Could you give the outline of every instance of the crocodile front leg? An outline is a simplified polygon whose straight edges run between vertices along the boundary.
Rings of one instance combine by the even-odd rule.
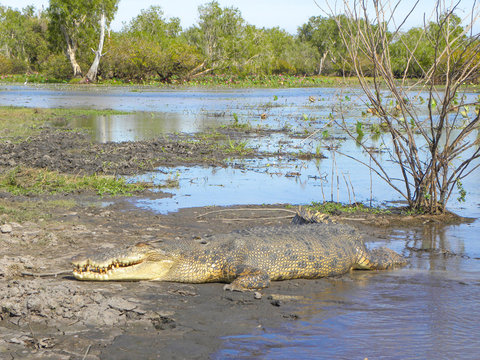
[[[236,266],[233,270],[236,275],[235,280],[228,284],[224,286],[223,290],[238,291],[253,291],[265,288],[269,286],[270,282],[270,277],[266,271],[255,268],[248,266]]]

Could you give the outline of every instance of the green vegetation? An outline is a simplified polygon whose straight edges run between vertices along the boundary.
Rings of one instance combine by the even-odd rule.
[[[159,187],[163,188],[178,188],[180,184],[180,180],[179,182],[180,176],[180,174],[177,170],[177,172],[173,174],[174,173],[169,174],[168,178],[167,178],[162,186]]]
[[[126,196],[143,191],[149,186],[148,184],[138,183],[133,184],[129,183],[123,178],[116,178],[112,176],[96,175],[89,175],[79,176],[68,174],[62,174],[55,171],[51,171],[44,169],[33,169],[16,167],[0,175],[0,189],[11,193],[15,195],[30,195],[68,193],[75,193],[85,191],[93,191],[100,195],[109,195],[113,196],[120,195]]]
[[[0,5],[0,80],[23,82],[50,82],[77,81],[87,82],[96,81],[109,84],[167,84],[201,86],[228,86],[249,87],[258,86],[281,87],[333,85],[338,81],[333,76],[349,77],[359,70],[365,76],[372,76],[376,70],[366,53],[358,52],[355,68],[349,58],[349,50],[344,41],[341,28],[351,28],[354,36],[358,33],[356,19],[341,13],[328,16],[313,16],[292,35],[279,28],[259,28],[245,22],[239,9],[234,7],[221,7],[217,1],[208,2],[198,7],[198,22],[189,28],[183,29],[178,18],[166,18],[160,6],[153,6],[143,11],[123,27],[121,31],[111,32],[106,36],[102,33],[115,16],[119,0],[50,0],[50,6],[45,10],[38,10],[32,6],[19,10]],[[434,21],[423,27],[388,33],[382,48],[387,47],[390,55],[392,72],[397,77],[417,78],[425,76],[425,72],[434,62],[436,52],[435,41],[443,29]],[[456,37],[460,50],[476,40],[476,35],[468,35],[456,14],[450,14],[451,36]],[[460,63],[473,56],[478,62],[478,54],[457,50],[451,54]],[[373,34],[380,30],[376,22],[368,23],[360,16],[359,23]],[[479,79],[476,70],[469,80],[475,82]],[[436,69],[440,70],[447,63],[441,63]],[[411,61],[412,52],[416,61]]]
[[[351,204],[344,204],[336,202],[312,202],[312,204],[305,206],[306,209],[311,211],[334,215],[343,214],[363,213],[378,214],[389,214],[391,210],[385,209],[372,207],[368,207],[363,204],[359,203]]]
[[[222,150],[227,154],[245,155],[253,153],[253,149],[248,147],[248,141],[244,141],[234,140],[228,138],[227,143],[223,146]]]

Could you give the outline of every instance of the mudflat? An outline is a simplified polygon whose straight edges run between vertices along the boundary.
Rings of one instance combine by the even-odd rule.
[[[191,208],[167,215],[159,215],[134,208],[127,199],[116,199],[107,207],[95,206],[91,198],[88,206],[79,205],[65,213],[52,213],[49,220],[19,223],[11,222],[2,227],[0,258],[0,304],[0,351],[14,358],[82,358],[91,359],[166,358],[206,358],[217,349],[225,335],[249,332],[286,321],[296,321],[295,308],[308,298],[310,292],[334,286],[337,281],[349,281],[345,279],[276,282],[260,294],[222,291],[222,284],[185,284],[161,282],[78,282],[70,274],[70,258],[76,254],[96,248],[105,249],[138,242],[176,241],[180,238],[194,242],[208,239],[209,235],[253,226],[286,224],[290,219],[265,220],[279,215],[279,211],[268,207],[251,207],[252,211],[244,210],[237,212],[234,207],[225,212],[213,213],[214,208]],[[236,222],[234,217],[251,218]]]

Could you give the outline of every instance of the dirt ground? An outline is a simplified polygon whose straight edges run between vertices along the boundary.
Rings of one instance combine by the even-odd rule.
[[[299,317],[295,312],[310,293],[334,286],[337,281],[349,281],[344,278],[308,281],[308,287],[301,281],[278,282],[262,292],[262,299],[256,299],[254,293],[223,292],[221,284],[185,284],[154,282],[78,282],[70,274],[70,258],[74,255],[97,248],[106,249],[137,242],[176,241],[179,237],[197,241],[211,234],[226,232],[247,227],[287,223],[291,219],[265,220],[260,218],[283,217],[289,213],[266,207],[251,207],[252,211],[229,209],[225,212],[212,213],[216,208],[191,208],[167,215],[160,215],[134,208],[128,199],[117,198],[108,207],[103,207],[93,199],[83,199],[89,205],[75,208],[66,213],[54,213],[48,221],[17,223],[12,222],[4,224],[0,236],[0,305],[0,352],[10,358],[66,359],[207,358],[221,345],[221,337],[232,334],[247,333],[287,321],[296,321]],[[230,219],[239,217],[250,220],[235,221]]]
[[[351,275],[328,279],[275,282],[260,294],[223,292],[221,284],[203,284],[199,285],[155,282],[78,282],[70,274],[70,258],[82,252],[140,242],[176,241],[180,238],[196,241],[209,235],[257,226],[284,224],[291,221],[291,213],[283,206],[266,206],[234,207],[222,209],[212,207],[184,209],[167,215],[160,215],[134,207],[130,198],[100,198],[91,194],[76,194],[34,197],[17,197],[0,192],[0,202],[15,204],[35,203],[56,198],[74,203],[73,207],[66,208],[61,206],[47,209],[49,213],[27,221],[16,222],[0,208],[0,355],[6,359],[133,359],[137,358],[186,359],[209,359],[222,344],[222,336],[254,332],[286,322],[302,319],[301,310],[312,294],[331,289],[351,280]],[[172,140],[117,144],[91,144],[86,138],[63,132],[59,135],[48,131],[41,136],[22,143],[6,143],[0,146],[0,165],[4,170],[19,165],[50,168],[64,172],[96,172],[108,158],[110,164],[104,172],[137,173],[140,163],[150,159],[152,166],[160,164],[152,148],[168,148],[162,161],[174,165],[189,157],[193,164],[211,160],[216,156],[201,145],[181,144]],[[369,240],[388,237],[392,221],[398,224],[398,219],[372,215],[368,218],[336,219],[356,224]],[[440,220],[416,218],[415,223]]]

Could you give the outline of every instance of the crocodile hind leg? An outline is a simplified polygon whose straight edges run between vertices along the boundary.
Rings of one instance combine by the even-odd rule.
[[[391,249],[385,248],[382,247],[368,251],[369,250],[357,249],[357,260],[354,268],[358,269],[379,270],[384,270],[391,269],[405,265],[407,262],[405,258]]]
[[[234,281],[229,284],[225,285],[223,289],[233,291],[252,291],[262,289],[268,287],[270,283],[270,277],[266,271],[251,267],[247,266],[237,266],[234,270],[236,277]]]

